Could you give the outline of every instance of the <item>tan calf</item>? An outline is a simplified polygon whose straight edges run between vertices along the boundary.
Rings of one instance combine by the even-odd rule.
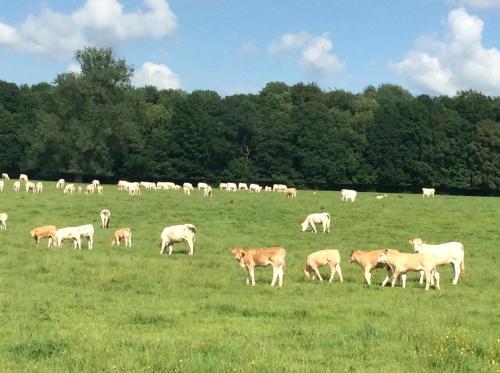
[[[255,286],[255,280],[254,267],[265,267],[272,264],[273,270],[273,276],[271,286],[274,286],[277,280],[280,287],[282,286],[283,280],[285,260],[286,250],[281,247],[268,247],[270,248],[254,249],[233,248],[232,252],[235,257],[235,260],[239,262],[240,266],[247,269],[247,276],[246,283],[249,284],[251,279],[252,286]]]
[[[312,253],[307,257],[306,264],[304,269],[304,273],[307,278],[312,278],[313,281],[317,275],[321,283],[323,280],[320,274],[319,269],[320,267],[328,265],[331,271],[331,275],[329,281],[332,282],[334,277],[335,273],[338,272],[340,278],[340,282],[343,282],[342,272],[340,266],[340,255],[338,250],[332,250],[323,250]]]
[[[384,268],[387,270],[387,274],[382,284],[384,287],[389,280],[389,277],[392,273],[390,267],[386,264],[378,262],[379,255],[384,250],[374,250],[366,252],[361,250],[351,251],[348,259],[350,263],[356,263],[364,269],[364,276],[366,281],[368,285],[371,285],[371,272],[375,269],[380,268]]]
[[[125,247],[131,247],[131,238],[132,234],[130,228],[122,228],[115,231],[111,240],[111,246],[116,246],[114,245],[120,246],[120,242],[124,240]]]
[[[425,290],[428,290],[432,280],[434,280],[434,285],[435,289],[439,289],[439,275],[436,271],[436,259],[432,254],[426,253],[402,253],[393,250],[385,249],[379,255],[378,262],[389,265],[393,270],[391,286],[394,287],[396,278],[401,274],[405,274],[406,272],[413,271],[417,272],[424,271],[425,274],[426,284]],[[403,278],[403,287],[405,287],[405,278]]]
[[[39,246],[39,244],[40,240],[44,238],[48,238],[48,247],[50,248],[51,244],[53,241],[55,242],[55,236],[57,229],[55,225],[47,225],[43,226],[37,227],[31,230],[30,233],[31,237],[35,240],[37,246]]]

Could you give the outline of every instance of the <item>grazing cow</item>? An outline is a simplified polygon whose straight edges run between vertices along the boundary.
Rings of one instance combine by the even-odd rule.
[[[192,224],[184,224],[182,225],[176,225],[164,228],[161,235],[161,249],[160,254],[163,255],[168,247],[168,255],[171,255],[173,248],[173,244],[182,242],[186,241],[189,247],[189,255],[194,255],[194,247],[196,231],[196,227]]]
[[[103,209],[100,213],[101,223],[101,227],[105,229],[110,228],[111,222],[111,212],[107,209]]]
[[[101,195],[102,193],[103,195],[103,187],[102,185],[98,185],[96,188],[97,193]]]
[[[344,201],[349,201],[354,202],[357,196],[357,192],[355,190],[343,189],[340,192],[341,200]]]
[[[94,187],[98,187],[96,186],[100,185],[100,181],[95,179],[92,181],[92,185],[94,185]]]
[[[116,246],[114,245],[120,246],[120,242],[124,240],[125,247],[131,247],[131,239],[132,233],[130,229],[131,228],[122,228],[115,231],[111,240],[111,246]]]
[[[275,192],[281,192],[283,193],[287,191],[287,186],[283,184],[274,184],[272,189],[274,193]]]
[[[36,187],[34,183],[30,181],[27,181],[25,184],[26,191],[27,195],[30,191],[33,195],[35,192]]]
[[[199,182],[197,185],[197,189],[199,190],[202,189],[206,189],[208,186],[208,184],[203,182]]]
[[[2,180],[0,180],[0,192],[3,192],[4,186],[4,181]]]
[[[349,263],[356,263],[364,269],[364,276],[366,281],[368,285],[371,285],[371,272],[375,269],[380,268],[384,268],[387,270],[387,274],[382,284],[384,287],[389,280],[392,273],[391,269],[387,264],[379,263],[378,259],[383,250],[374,250],[366,252],[361,250],[351,251],[348,259]]]
[[[434,198],[435,194],[435,188],[422,188],[422,196],[425,197],[430,197]]]
[[[323,227],[323,233],[330,233],[330,226],[331,216],[327,211],[322,213],[313,213],[308,215],[303,223],[301,223],[301,227],[303,232],[310,230],[314,233],[318,233],[317,232],[315,225],[316,224],[322,223]]]
[[[13,188],[14,192],[19,192],[20,190],[20,181],[15,181],[13,185]]]
[[[62,178],[58,180],[56,184],[56,188],[59,189],[63,189],[65,185],[65,179],[62,179]]]
[[[187,186],[183,186],[183,191],[185,195],[190,195],[191,193],[191,189]]]
[[[2,173],[2,179],[6,180],[10,180],[9,175],[6,173]]]
[[[219,185],[219,189],[222,191],[223,190],[227,190],[227,183],[225,183],[221,182]]]
[[[262,189],[262,187],[257,184],[253,183],[249,185],[249,191],[253,191],[257,193],[259,193]]]
[[[48,247],[50,248],[52,242],[54,242],[54,246],[56,246],[55,243],[55,237],[57,229],[55,225],[47,225],[43,226],[37,227],[31,230],[30,233],[31,237],[35,240],[37,248],[39,245],[40,240],[44,238],[48,238]]]
[[[73,194],[75,190],[75,185],[71,183],[70,184],[66,184],[63,191],[64,194]]]
[[[137,183],[130,183],[128,187],[128,192],[130,196],[138,196],[141,194],[141,190],[139,184],[139,183],[135,182]]]
[[[43,183],[39,182],[36,183],[36,188],[35,192],[38,194],[42,194],[43,192]]]
[[[238,183],[238,190],[248,190],[248,187],[246,183]]]
[[[296,198],[297,192],[296,188],[288,188],[285,193],[285,197],[290,198]]]
[[[94,194],[95,190],[95,187],[97,187],[93,184],[89,184],[86,186],[85,193],[88,194]]]
[[[204,190],[204,197],[212,197],[212,188],[211,186],[207,186]]]
[[[432,280],[434,280],[434,288],[439,290],[439,274],[435,271],[436,267],[436,259],[432,254],[424,253],[403,253],[396,251],[385,249],[379,255],[378,262],[389,265],[393,271],[391,287],[394,287],[396,279],[400,274],[405,274],[410,271],[421,272],[419,271],[424,271],[426,280],[425,290],[428,290]],[[403,289],[406,284],[406,278],[402,276],[403,282]]]
[[[72,239],[74,243],[74,247],[75,251],[78,247],[81,251],[81,241],[80,232],[78,228],[76,227],[64,227],[66,228],[61,228],[56,230],[54,244],[55,242],[55,246],[59,248],[62,247],[62,242],[65,240]]]
[[[264,190],[265,192],[269,192],[273,190],[272,189],[270,186],[265,186]]]
[[[408,242],[413,245],[415,253],[428,253],[434,255],[437,266],[451,264],[453,269],[452,285],[456,285],[460,276],[464,274],[464,246],[459,242],[449,242],[441,244],[433,245],[428,244],[420,238],[416,238]],[[420,284],[423,284],[423,273],[421,273]]]
[[[6,213],[0,213],[0,230],[6,230],[7,228],[6,222],[8,218],[8,214]]]
[[[255,286],[255,280],[254,267],[265,267],[272,264],[273,270],[273,275],[271,283],[273,287],[278,279],[278,285],[281,287],[283,283],[283,279],[285,262],[286,250],[281,247],[268,247],[270,248],[254,249],[233,248],[232,252],[236,261],[238,261],[241,267],[247,269],[247,276],[246,280],[247,286],[251,280],[252,286]]]
[[[376,199],[380,200],[388,197],[388,195],[386,194],[381,194],[383,195],[378,195],[377,194]]]
[[[226,191],[232,192],[236,192],[238,189],[237,190],[237,185],[234,183],[230,183],[232,182],[228,183],[227,182],[227,186]]]
[[[119,190],[125,190],[127,185],[128,185],[128,182],[124,180],[119,180],[117,184]]]
[[[94,228],[92,224],[88,224],[76,227],[78,229],[80,236],[81,240],[83,238],[87,238],[88,249],[91,250],[93,249]]]
[[[157,188],[155,183],[151,182],[149,182],[141,181],[139,184],[147,190],[156,190]]]
[[[19,181],[22,181],[27,182],[28,180],[28,176],[25,174],[20,174],[19,179]]]
[[[191,191],[195,190],[194,189],[193,185],[191,183],[187,182],[185,182],[185,184],[184,182],[182,186],[183,188],[187,188]]]
[[[164,189],[166,190],[175,189],[175,183],[171,182],[158,182],[156,183],[157,189]]]
[[[327,265],[330,267],[331,273],[330,277],[329,282],[332,282],[334,277],[335,273],[338,272],[340,278],[340,282],[343,282],[343,278],[340,266],[340,256],[339,251],[334,249],[328,250],[322,250],[312,253],[307,257],[306,264],[304,269],[304,273],[307,278],[312,278],[313,281],[317,275],[321,283],[323,280],[319,271],[320,267]]]

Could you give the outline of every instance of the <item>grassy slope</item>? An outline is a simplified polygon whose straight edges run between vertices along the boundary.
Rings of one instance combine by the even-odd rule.
[[[381,366],[402,371],[498,371],[499,347],[498,234],[499,198],[438,196],[433,200],[416,195],[392,195],[381,202],[368,192],[360,194],[356,203],[341,203],[337,192],[322,192],[316,197],[310,192],[300,190],[297,200],[286,200],[283,195],[215,192],[214,199],[206,200],[197,192],[188,197],[176,191],[144,192],[140,198],[133,198],[107,185],[103,196],[65,196],[47,181],[43,197],[12,192],[12,182],[8,182],[0,198],[0,212],[9,212],[8,232],[0,232],[0,368],[4,371],[28,370],[53,371],[284,371],[379,371]],[[466,275],[457,286],[450,285],[451,269],[442,267],[442,290],[425,292],[416,281],[418,274],[410,275],[407,289],[364,285],[361,269],[346,261],[350,249],[390,247],[411,251],[407,240],[418,236],[432,242],[460,240],[466,247]],[[245,274],[230,255],[230,247],[256,247],[280,245],[287,249],[287,262],[283,289],[270,289],[271,269],[257,269],[255,289],[244,285]],[[93,223],[96,229],[94,251],[75,252],[68,241],[61,249],[47,249],[45,240],[37,251],[27,232],[36,225],[55,224],[59,227]],[[341,252],[344,283],[312,283],[304,281],[301,270],[307,253],[324,248],[338,248]],[[188,222],[198,227],[197,245],[193,258],[186,255],[186,244],[175,245],[172,257],[159,257],[159,237],[163,226]],[[99,228],[99,212],[104,207],[113,212],[112,229],[128,226],[133,230],[133,249],[109,248],[110,232]],[[308,212],[329,211],[332,215],[332,234],[300,233],[299,224]],[[373,283],[379,284],[385,273],[374,272]]]

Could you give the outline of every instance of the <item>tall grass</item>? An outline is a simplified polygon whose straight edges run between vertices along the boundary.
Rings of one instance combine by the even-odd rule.
[[[48,181],[43,196],[13,193],[11,181],[0,195],[0,211],[9,213],[8,231],[0,231],[0,371],[97,371],[255,372],[382,371],[498,371],[500,339],[498,247],[500,199],[489,197],[436,196],[434,200],[415,195],[394,194],[383,200],[376,200],[373,193],[361,193],[355,203],[342,203],[337,192],[322,192],[315,197],[311,191],[299,191],[297,199],[286,199],[277,193],[218,192],[209,200],[197,192],[189,196],[170,191],[145,192],[137,199],[106,185],[104,195],[65,195]],[[433,243],[457,240],[465,244],[465,275],[456,287],[451,284],[451,268],[441,267],[442,291],[425,291],[418,284],[418,274],[410,275],[406,289],[379,287],[385,272],[374,272],[371,288],[364,284],[361,268],[346,262],[350,250],[389,247],[411,252],[408,240],[417,236]],[[288,250],[283,288],[270,288],[271,268],[256,270],[257,286],[245,286],[245,274],[230,255],[233,246],[256,247],[279,245]],[[54,224],[59,227],[93,223],[96,230],[94,250],[75,251],[69,241],[60,249],[47,249],[45,240],[37,250],[28,230],[39,225]],[[302,270],[307,253],[331,247],[341,250],[344,283],[312,282],[304,280]],[[187,256],[187,244],[175,244],[173,256],[159,256],[162,227],[189,222],[195,224],[198,231],[194,257]],[[309,212],[329,211],[332,215],[332,233],[301,233],[299,224]],[[113,229],[129,226],[133,232],[133,249],[109,247]],[[99,229],[99,211],[105,207],[113,213],[111,230]]]

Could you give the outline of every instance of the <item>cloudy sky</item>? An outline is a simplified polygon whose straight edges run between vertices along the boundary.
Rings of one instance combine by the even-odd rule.
[[[72,58],[74,51],[85,46],[112,47],[118,57],[123,58],[136,69],[132,84],[137,86],[154,85],[160,88],[211,89],[225,95],[237,93],[258,92],[267,82],[280,81],[290,84],[301,82],[315,82],[324,89],[345,89],[357,93],[370,84],[393,83],[402,85],[416,94],[422,93],[454,95],[457,90],[475,89],[490,95],[500,96],[500,0],[90,0],[0,1],[0,79],[21,84],[25,83],[52,82],[60,72],[79,70]]]

